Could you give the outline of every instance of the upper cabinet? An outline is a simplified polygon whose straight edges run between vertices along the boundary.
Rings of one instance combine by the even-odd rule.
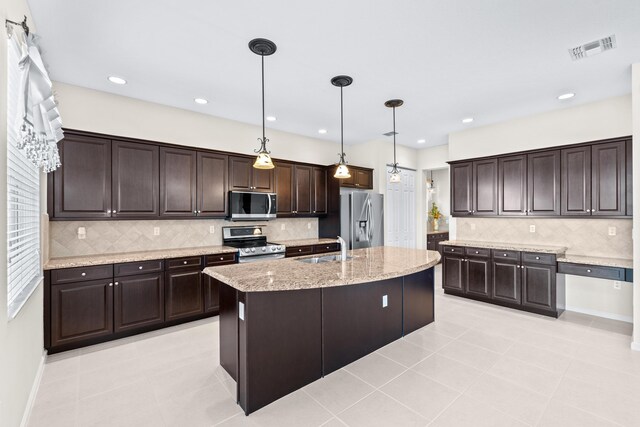
[[[351,177],[349,178],[339,180],[340,187],[345,187],[361,189],[373,189],[373,170],[371,169],[353,166],[348,166],[350,173]],[[330,170],[333,174],[334,169]]]
[[[112,217],[132,219],[155,217],[159,216],[159,147],[154,145],[119,141],[112,141]]]
[[[163,147],[160,150],[160,211],[162,216],[172,216],[176,217],[185,216],[193,216],[197,214],[196,199],[197,165],[197,154],[195,151],[175,148]]]
[[[276,161],[274,170],[275,186],[277,197],[277,215],[285,214],[283,215],[292,214],[295,210],[295,201],[294,182],[295,166],[293,163]]]
[[[631,184],[631,139],[623,138],[546,150],[538,150],[519,154],[450,163],[451,187],[451,210],[453,216],[483,215],[518,216],[596,216],[619,217],[632,215]],[[494,202],[497,193],[497,212]],[[497,169],[497,181],[493,178]]]
[[[276,161],[275,166],[275,186],[278,204],[278,215],[287,216],[311,216],[325,214],[327,210],[327,176],[325,168],[308,165],[295,164],[287,162]]]
[[[274,192],[274,169],[257,169],[253,168],[254,158],[241,156],[229,156],[229,190],[247,191]]]
[[[312,168],[313,174],[313,184],[312,189],[313,193],[312,198],[312,206],[313,214],[327,214],[327,169],[323,167],[314,167]]]
[[[632,141],[627,139],[626,144],[626,216],[633,216],[633,191],[632,184],[633,180],[632,163],[633,159],[632,154]]]
[[[227,211],[228,173],[228,156],[225,154],[199,151],[197,154],[197,206],[198,216],[207,217],[224,217]]]

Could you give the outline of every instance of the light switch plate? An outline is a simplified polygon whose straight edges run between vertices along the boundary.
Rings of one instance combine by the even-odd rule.
[[[616,236],[617,232],[616,228],[615,226],[612,226],[608,227],[608,235],[611,236]]]
[[[244,303],[240,302],[239,301],[239,306],[238,315],[240,320],[244,320],[245,316],[244,309]]]
[[[285,223],[281,224],[281,230],[285,230],[285,224],[283,224]]]
[[[619,290],[621,289],[622,283],[619,281],[614,281],[614,286],[613,284],[614,289]]]
[[[210,234],[214,234],[215,232],[215,226],[211,225],[209,228],[209,232]]]
[[[310,229],[311,229],[311,222],[308,222],[307,224],[307,228]]]
[[[78,227],[77,234],[78,239],[82,240],[85,239],[86,239],[86,228],[84,227]]]
[[[154,226],[153,231],[154,236],[159,236],[160,234],[160,227],[155,227]]]
[[[535,233],[536,231],[536,226],[534,225],[530,225],[529,228],[530,233]]]
[[[382,307],[384,308],[388,306],[388,295],[383,295],[382,298]]]

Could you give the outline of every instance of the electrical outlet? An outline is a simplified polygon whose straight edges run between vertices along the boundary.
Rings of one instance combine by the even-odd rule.
[[[78,239],[82,240],[85,239],[86,239],[86,228],[84,227],[78,227],[77,234]]]
[[[210,234],[214,234],[215,232],[215,226],[211,225],[209,228],[209,232]]]
[[[312,226],[311,222],[308,222],[307,224],[307,228],[310,229],[311,229],[311,224]]]
[[[281,230],[285,230],[286,226],[285,228],[285,223],[282,223],[281,226]]]
[[[530,225],[529,228],[530,233],[535,233],[536,231],[536,226],[534,225]]]
[[[154,226],[153,231],[154,236],[159,236],[160,234],[160,227],[155,227]]]
[[[616,236],[617,231],[615,226],[611,226],[609,227],[608,228],[608,235],[611,236]]]
[[[475,223],[471,223],[470,225],[470,229],[473,231],[474,230],[476,230],[476,225]]]
[[[614,281],[614,284],[613,285],[614,289],[619,290],[621,289],[622,283],[619,281]]]
[[[383,295],[382,298],[382,307],[384,308],[388,306],[388,295]]]

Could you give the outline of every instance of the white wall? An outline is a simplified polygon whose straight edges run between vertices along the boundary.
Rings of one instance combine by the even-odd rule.
[[[634,200],[633,223],[634,273],[634,289],[633,298],[634,316],[633,341],[632,348],[640,352],[640,243],[640,142],[640,101],[640,63],[632,65],[632,100],[633,134],[634,138],[633,147],[633,196]]]
[[[455,160],[583,142],[629,135],[633,133],[631,105],[631,95],[625,95],[582,105],[544,113],[487,126],[473,128],[449,135],[449,160]],[[567,290],[567,305],[576,311],[581,310],[610,317],[628,320],[629,312],[628,294],[613,289],[613,282],[605,280],[598,280],[602,288],[602,293],[595,303],[587,288],[582,286],[585,282],[582,277],[568,275],[566,280]],[[450,225],[450,235],[456,236],[457,221],[453,219]],[[505,224],[500,218],[490,219],[495,227]],[[571,221],[567,219],[557,219],[554,221]],[[594,219],[590,221],[604,221],[601,219]],[[634,215],[636,222],[639,214]]]
[[[7,263],[6,243],[0,245],[0,425],[9,427],[20,426],[22,418],[43,357],[43,286],[39,286],[15,318],[9,321],[7,317]],[[0,39],[0,88],[0,130],[0,201],[0,241],[6,242],[7,219],[6,167],[7,119],[7,100],[6,96],[7,74],[7,36],[3,24]],[[26,0],[9,0],[0,2],[0,19],[21,20],[24,14],[29,17],[29,24],[34,30]]]

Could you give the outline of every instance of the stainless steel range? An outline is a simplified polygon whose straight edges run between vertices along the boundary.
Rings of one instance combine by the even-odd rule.
[[[222,227],[223,233],[223,245],[239,248],[239,253],[238,262],[243,263],[284,258],[286,249],[284,245],[275,244],[267,242],[261,226],[240,226],[236,227]]]

